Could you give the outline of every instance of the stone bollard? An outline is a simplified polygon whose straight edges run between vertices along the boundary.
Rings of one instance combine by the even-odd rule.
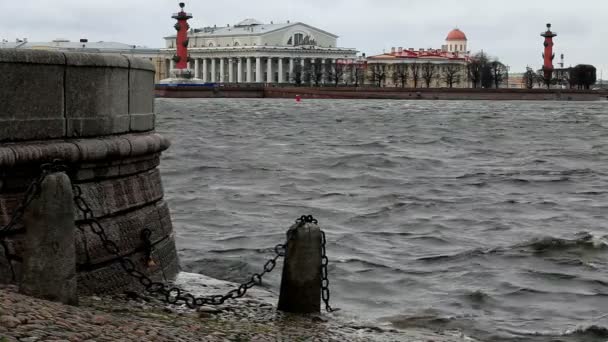
[[[282,311],[294,313],[320,313],[321,289],[321,233],[320,228],[315,224],[307,223],[303,225],[297,224],[291,227],[288,234],[293,234],[292,238],[287,241],[287,253],[285,257],[282,277],[278,309]]]
[[[26,229],[26,241],[20,286],[19,291],[24,294],[40,298],[72,305],[78,305],[76,268],[75,233],[75,219],[72,188],[70,180],[65,173],[56,173],[47,176],[42,183],[39,196],[35,198],[25,212],[24,217],[24,222]]]

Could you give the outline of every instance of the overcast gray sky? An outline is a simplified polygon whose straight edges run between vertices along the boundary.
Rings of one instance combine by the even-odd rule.
[[[352,47],[368,54],[376,54],[395,46],[419,48],[440,48],[448,32],[457,26],[468,35],[470,49],[474,51],[483,50],[511,66],[512,72],[522,71],[528,64],[538,69],[542,64],[542,39],[539,35],[549,21],[559,35],[556,39],[556,55],[566,54],[566,65],[584,63],[593,64],[608,77],[608,0],[511,0],[507,1],[487,0],[267,0],[260,1],[230,0],[213,1],[191,0],[186,2],[188,11],[195,15],[191,22],[192,27],[233,24],[245,18],[254,18],[266,22],[300,21],[339,35],[339,44],[344,47]],[[31,41],[48,41],[59,37],[74,40],[85,37],[92,41],[115,41],[152,47],[162,47],[162,37],[174,33],[171,13],[177,10],[179,1],[167,0],[0,0],[0,39],[27,38]]]

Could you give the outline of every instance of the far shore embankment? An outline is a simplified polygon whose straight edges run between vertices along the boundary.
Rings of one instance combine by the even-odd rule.
[[[597,101],[608,100],[608,91],[575,90],[569,89],[482,89],[460,88],[389,88],[367,87],[335,87],[331,86],[315,87],[300,87],[276,85],[252,84],[229,84],[221,85],[213,84],[209,85],[156,85],[155,90],[156,97],[172,98],[294,98],[299,95],[302,99],[383,99],[406,100],[498,100],[561,101]]]

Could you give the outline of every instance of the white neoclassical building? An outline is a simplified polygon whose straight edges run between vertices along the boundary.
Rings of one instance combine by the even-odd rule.
[[[189,30],[189,43],[190,67],[194,72],[196,77],[211,83],[292,83],[294,79],[294,70],[307,67],[313,64],[325,66],[339,61],[348,62],[357,58],[357,51],[353,48],[341,48],[337,46],[337,35],[325,31],[300,22],[273,23],[265,24],[253,19],[246,19],[232,26],[217,27],[217,26]],[[173,69],[174,63],[171,57],[175,53],[176,35],[165,37],[166,47],[161,51],[166,54],[165,71]]]
[[[368,69],[368,82],[373,83],[380,83],[385,86],[425,87],[459,87],[470,87],[470,83],[467,78],[467,71],[466,67],[471,57],[468,47],[468,39],[464,32],[456,28],[449,32],[441,49],[419,49],[398,47],[393,47],[390,52],[367,57]]]

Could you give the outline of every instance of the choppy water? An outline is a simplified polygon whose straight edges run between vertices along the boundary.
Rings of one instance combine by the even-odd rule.
[[[399,327],[428,327],[436,329],[458,329],[483,340],[570,341],[608,341],[608,110],[608,103],[524,102],[359,101],[307,100],[297,105],[293,100],[162,100],[157,100],[158,130],[172,140],[173,146],[163,157],[162,168],[166,193],[172,212],[182,264],[187,270],[235,281],[245,280],[250,272],[258,270],[294,219],[303,214],[313,213],[327,233],[333,305],[366,318],[392,322]],[[280,270],[275,271],[266,286],[278,290]]]

